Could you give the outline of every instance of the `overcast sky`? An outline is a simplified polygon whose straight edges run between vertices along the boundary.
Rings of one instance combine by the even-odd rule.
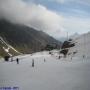
[[[77,32],[80,34],[85,33],[89,31],[90,31],[90,0],[0,0],[0,18],[3,18],[8,20],[13,23],[17,23],[27,25],[31,27],[33,27],[39,30],[44,30],[42,31],[46,32],[51,35],[57,38],[64,37],[66,36],[66,32],[68,32],[70,35]]]

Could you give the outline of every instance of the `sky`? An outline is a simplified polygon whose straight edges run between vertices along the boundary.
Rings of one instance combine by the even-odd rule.
[[[86,33],[90,31],[90,0],[0,0],[0,19],[2,19],[3,18],[8,20],[13,23],[23,24],[34,28],[38,30],[39,30],[43,31],[56,38],[67,37],[67,31],[69,35],[71,35],[75,33],[80,33],[78,34]]]

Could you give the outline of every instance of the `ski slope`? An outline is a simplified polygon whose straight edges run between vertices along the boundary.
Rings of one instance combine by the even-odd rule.
[[[72,54],[68,56],[65,58],[58,59],[58,55],[56,50],[52,51],[53,53],[53,55],[50,55],[47,51],[35,53],[31,55],[21,55],[13,58],[15,61],[17,57],[21,60],[20,61],[18,65],[16,62],[17,61],[9,62],[5,62],[2,60],[0,60],[0,87],[9,87],[13,88],[14,87],[18,87],[18,89],[10,89],[13,90],[90,90],[90,56],[89,52],[90,38],[90,33],[83,35],[74,40],[75,44],[75,47],[70,48],[69,53],[72,53],[76,51],[78,52],[75,55]],[[32,67],[32,60],[34,60],[35,67]],[[84,59],[83,56],[83,55],[85,55]],[[73,57],[71,56],[73,55]],[[72,60],[71,58],[72,57]]]
[[[73,55],[80,58],[82,58],[84,54],[84,57],[88,58],[90,58],[90,33],[85,33],[87,34],[84,34],[73,40],[74,43],[75,41],[75,46],[69,49],[69,53],[73,54],[71,53],[76,52],[77,52],[76,55]],[[71,56],[73,56],[72,54]]]
[[[12,62],[7,62],[1,61],[0,64],[0,87],[18,87],[19,89],[20,90],[90,90],[90,60],[82,60],[76,61],[75,59],[71,61],[70,58],[63,59],[63,57],[61,60],[56,57],[57,56],[52,56],[50,55],[46,52],[42,53],[39,53],[31,55],[21,56],[19,57],[20,61],[19,65],[17,65],[16,61]],[[35,67],[32,67],[32,59],[34,59],[35,63]],[[46,60],[44,63],[44,59]]]

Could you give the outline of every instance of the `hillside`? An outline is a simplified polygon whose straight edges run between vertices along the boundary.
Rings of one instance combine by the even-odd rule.
[[[89,49],[90,45],[90,32],[82,35],[81,35],[72,41],[72,43],[75,43],[75,46],[70,48],[68,54],[71,54],[73,56],[77,56],[83,58],[81,57],[85,57],[89,58],[90,56],[90,52],[89,54],[90,50],[90,47]],[[75,55],[72,54],[76,53],[75,54]]]
[[[45,48],[47,44],[57,44],[58,48],[59,46],[61,43],[60,43],[52,37],[41,31],[38,31],[34,29],[27,26],[15,24],[13,24],[9,22],[4,20],[0,20],[0,35],[6,42],[12,46],[17,50],[22,53],[30,53],[38,51],[41,51],[42,48],[43,50],[44,46]]]
[[[8,56],[6,55],[13,56],[20,55],[21,53],[14,48],[5,41],[4,40],[0,35],[0,56]]]

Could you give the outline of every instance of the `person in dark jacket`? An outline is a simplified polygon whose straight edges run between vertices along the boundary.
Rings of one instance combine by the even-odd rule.
[[[32,59],[32,67],[34,67],[34,59]]]
[[[18,65],[19,63],[19,59],[17,57],[16,61]]]
[[[44,62],[46,62],[45,58],[44,57]]]

